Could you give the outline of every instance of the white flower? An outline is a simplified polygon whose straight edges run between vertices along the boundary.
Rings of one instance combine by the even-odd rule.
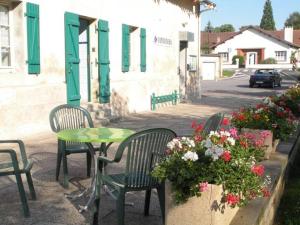
[[[211,148],[213,144],[211,140],[208,138],[205,140],[201,142],[204,144],[204,147],[209,148]]]
[[[180,140],[179,140],[176,138],[175,138],[167,144],[167,147],[171,150],[175,148],[176,147],[178,147],[180,150],[182,148],[182,144],[181,144]]]
[[[209,137],[213,136],[220,137],[220,134],[216,131],[210,131],[209,136]]]
[[[263,110],[263,108],[260,108],[256,110],[255,113],[261,113]]]
[[[227,141],[231,144],[230,145],[234,146],[235,144],[235,139],[231,137],[229,137],[228,139],[227,137]]]
[[[220,135],[223,136],[230,137],[230,133],[227,131],[220,131]]]
[[[214,161],[218,159],[219,159],[219,157],[223,155],[224,151],[225,150],[221,147],[217,145],[213,145],[205,151],[205,155],[207,156],[211,156],[212,157]]]
[[[189,151],[187,152],[186,152],[182,158],[184,161],[189,161],[187,160],[196,161],[198,160],[198,156],[197,153]]]
[[[190,148],[195,147],[195,143],[194,140],[190,139],[191,138],[182,137],[182,144],[184,144],[188,146]]]

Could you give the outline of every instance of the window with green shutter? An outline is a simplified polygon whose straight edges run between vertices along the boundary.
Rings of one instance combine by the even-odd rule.
[[[98,67],[99,89],[99,99],[100,103],[109,103],[110,101],[110,81],[109,74],[110,70],[109,65],[110,65],[109,56],[109,29],[108,22],[103,20],[99,20],[98,23],[98,60],[99,62]]]
[[[39,74],[40,72],[40,47],[39,26],[39,5],[31,3],[27,3],[26,5],[27,27],[27,53],[28,73],[31,74]]]
[[[146,70],[146,30],[143,28],[141,28],[140,31],[140,66],[141,72],[145,72]]]
[[[129,26],[125,24],[122,24],[122,72],[127,72],[129,71],[130,61],[130,55],[129,57],[130,51],[130,35]]]

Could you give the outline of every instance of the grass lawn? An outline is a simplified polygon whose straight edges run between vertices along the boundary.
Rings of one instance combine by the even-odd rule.
[[[300,155],[299,152],[295,160],[294,165],[290,170],[289,179],[287,183],[276,216],[274,225],[300,225]]]
[[[236,72],[235,71],[229,70],[223,70],[223,77],[229,77],[234,76],[232,75]]]

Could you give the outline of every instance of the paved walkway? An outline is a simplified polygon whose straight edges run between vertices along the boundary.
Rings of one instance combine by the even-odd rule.
[[[74,193],[79,191],[89,184],[90,180],[86,178],[85,169],[85,156],[81,154],[77,155],[71,155],[68,159],[69,174],[72,178],[70,188],[66,190],[54,179],[56,159],[56,151],[57,145],[55,135],[49,131],[48,133],[25,140],[28,155],[35,161],[32,173],[37,194],[38,201],[29,201],[31,213],[31,217],[25,220],[21,213],[21,206],[16,185],[13,177],[1,177],[0,182],[0,225],[82,225],[89,224],[90,213],[78,213],[78,205],[83,204],[88,199],[73,200],[67,199],[63,193]],[[169,106],[163,107],[154,112],[148,112],[139,114],[135,114],[117,122],[109,124],[109,127],[119,127],[132,129],[137,131],[153,127],[166,127],[174,130],[180,135],[186,135],[191,134],[191,122],[196,119],[201,120],[217,112],[223,111],[229,112],[242,106],[257,102],[262,96],[246,95],[248,93],[240,94],[225,92],[221,94],[216,92],[211,92],[207,91],[203,96],[200,102],[196,104],[180,104],[176,106]],[[144,193],[129,193],[126,199],[135,203],[134,206],[126,206],[125,220],[126,224],[135,225],[145,224],[154,225],[162,225],[159,206],[156,193],[154,193],[151,200],[150,212],[150,216],[146,217],[143,216],[143,209]],[[101,224],[106,225],[116,224],[115,200],[103,193],[101,196],[100,215]],[[119,164],[107,169],[115,171],[120,169],[122,165]],[[109,153],[113,155],[117,145],[113,145]]]

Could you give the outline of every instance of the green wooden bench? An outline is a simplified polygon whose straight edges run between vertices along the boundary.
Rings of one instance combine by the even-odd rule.
[[[178,99],[178,94],[176,90],[175,91],[168,95],[156,96],[154,92],[151,96],[151,109],[152,111],[156,110],[156,105],[161,103],[172,102],[172,105],[176,105],[179,98]]]

